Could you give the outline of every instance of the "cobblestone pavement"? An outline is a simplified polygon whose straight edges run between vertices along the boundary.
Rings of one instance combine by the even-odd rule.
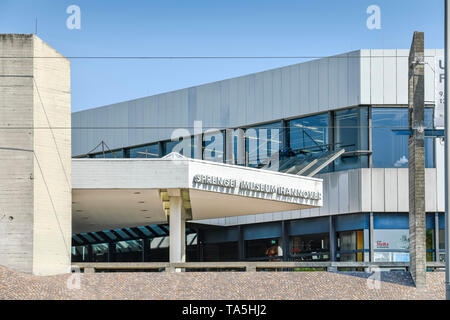
[[[166,272],[106,273],[80,274],[80,289],[68,289],[67,284],[71,274],[53,276],[39,277],[12,271],[0,266],[0,299],[161,299],[186,299],[190,300],[219,299],[334,299],[445,299],[444,272],[431,272],[427,274],[427,288],[416,290],[408,272],[381,272],[381,281],[372,282],[368,287],[367,278],[371,275],[364,273],[292,272],[198,272],[170,273]]]

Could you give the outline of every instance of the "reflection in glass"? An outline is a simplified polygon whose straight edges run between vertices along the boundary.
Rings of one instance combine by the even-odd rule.
[[[290,253],[292,258],[296,261],[324,261],[329,260],[329,233],[324,233],[322,234],[316,234],[297,236],[291,238],[290,249]]]
[[[128,150],[130,159],[131,158],[158,158],[159,156],[159,148],[157,143],[153,144],[152,144],[140,147],[131,148]]]
[[[335,121],[334,138],[335,148],[338,150],[343,148],[346,152],[357,151],[367,151],[369,148],[369,143],[368,139],[369,135],[368,122],[368,107],[359,107],[335,112]],[[335,161],[335,171],[368,167],[368,155],[343,155]]]
[[[220,131],[219,132],[209,133],[205,133],[203,137],[203,141],[204,146],[203,151],[203,159],[206,160],[218,162],[224,162],[224,132]]]
[[[281,123],[279,122],[246,129],[245,135],[246,139],[246,150],[248,154],[248,166],[253,167],[260,167],[266,162],[275,154],[281,150]]]
[[[395,134],[392,130],[397,129],[408,130],[408,108],[372,108],[372,118],[373,152],[372,159],[374,168],[408,168],[408,136]],[[425,138],[425,164],[428,169],[434,167],[434,151],[432,138]],[[425,108],[425,124],[428,128],[432,128],[432,122],[433,112],[432,108]]]
[[[321,114],[314,116],[308,117],[289,121],[289,136],[290,148],[294,151],[300,150],[305,152],[317,150],[319,146],[322,147],[328,144],[328,114]]]

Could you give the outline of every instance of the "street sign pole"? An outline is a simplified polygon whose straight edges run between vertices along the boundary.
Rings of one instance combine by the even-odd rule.
[[[445,91],[444,99],[445,107],[444,111],[445,117],[444,116],[445,122],[444,124],[445,128],[445,270],[446,276],[445,280],[446,292],[446,299],[450,301],[450,234],[449,229],[450,225],[449,202],[449,196],[450,192],[449,185],[450,166],[449,163],[450,159],[449,148],[449,133],[450,115],[448,103],[448,97],[450,90],[450,81],[449,77],[450,57],[449,45],[450,29],[450,25],[449,21],[450,15],[450,0],[445,0]],[[439,261],[439,257],[437,257],[437,261]]]

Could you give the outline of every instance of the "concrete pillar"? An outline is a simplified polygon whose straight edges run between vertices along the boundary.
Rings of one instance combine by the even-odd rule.
[[[71,177],[71,125],[70,62],[36,36],[20,34],[0,35],[0,51],[2,57],[13,57],[0,59],[0,129],[0,139],[0,234],[0,265],[22,272],[43,275],[70,273],[72,224]],[[50,59],[31,59],[37,56],[44,56]],[[61,131],[53,128],[67,128]]]
[[[170,214],[169,218],[170,234],[170,263],[181,262],[185,262],[186,260],[185,228],[185,211],[183,207],[183,202],[180,190],[169,190],[170,204]]]
[[[410,245],[410,271],[417,288],[426,286],[426,233],[425,200],[425,161],[424,138],[424,36],[424,32],[414,32],[409,58],[409,129],[413,131],[408,140],[409,150],[409,221]]]

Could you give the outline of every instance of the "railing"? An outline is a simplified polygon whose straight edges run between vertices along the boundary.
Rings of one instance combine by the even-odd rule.
[[[114,262],[72,263],[73,267],[79,268],[86,273],[91,273],[97,271],[143,270],[162,271],[199,271],[222,270],[230,270],[253,271],[263,270],[292,271],[305,271],[320,270],[334,272],[344,269],[363,269],[370,272],[376,269],[399,269],[407,271],[409,268],[409,262],[312,262],[284,262],[280,261],[274,262],[263,262],[240,261],[238,262],[188,262],[180,263],[158,262],[138,262],[134,263],[128,262]],[[446,267],[443,262],[427,262],[427,268],[432,270]]]

